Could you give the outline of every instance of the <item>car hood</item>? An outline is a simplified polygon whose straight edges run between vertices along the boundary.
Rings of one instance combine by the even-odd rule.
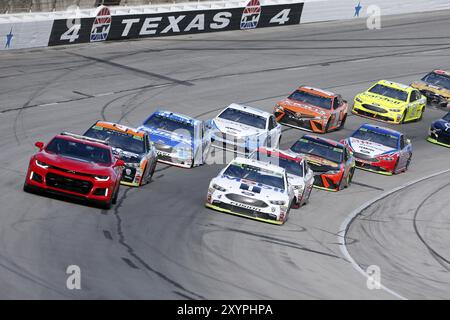
[[[364,103],[372,104],[387,108],[396,108],[403,107],[407,105],[407,102],[404,102],[384,96],[367,92],[363,93],[358,96],[363,102]]]
[[[417,89],[422,90],[427,90],[432,92],[443,96],[449,99],[450,99],[450,90],[442,87],[437,86],[432,84],[426,83],[422,81],[419,81],[412,83],[411,86]]]
[[[187,137],[174,133],[143,126],[138,128],[140,130],[144,130],[149,133],[149,139],[157,145],[159,144],[168,146],[173,147],[182,147],[186,146],[188,147],[192,146],[193,142],[192,138]]]
[[[139,163],[141,160],[143,156],[143,155],[126,151],[123,150],[119,148],[112,147],[113,153],[114,155],[119,157],[126,163]]]
[[[289,184],[293,186],[304,186],[305,184],[304,179],[301,177],[295,175],[289,174],[287,174]]]
[[[213,121],[215,126],[220,132],[231,135],[240,137],[255,136],[265,132],[266,130],[257,128],[239,123],[219,118],[215,118]]]
[[[299,155],[305,158],[313,171],[318,171],[319,168],[321,168],[320,171],[336,170],[340,170],[340,164],[315,155],[305,154],[300,153]]]
[[[363,154],[371,157],[375,157],[381,155],[397,151],[395,148],[392,148],[384,145],[369,141],[362,140],[354,138],[349,138],[348,143],[349,141],[349,145],[355,152]]]
[[[315,117],[328,114],[330,113],[330,110],[327,110],[310,104],[297,101],[287,98],[285,99],[280,101],[278,104],[284,108],[292,111],[296,113],[299,113],[312,116]]]
[[[229,192],[235,193],[247,196],[252,198],[264,200],[284,200],[288,198],[287,191],[282,189],[276,188],[251,181],[228,176],[222,175],[214,178],[212,182],[217,184],[224,188]]]
[[[433,127],[450,132],[450,122],[447,121],[443,119],[440,119],[436,120],[432,123]]]
[[[96,163],[88,162],[76,159],[49,153],[45,151],[42,151],[36,154],[36,159],[49,165],[70,171],[92,175],[103,175],[108,176],[111,172],[111,167],[107,165],[101,165]]]

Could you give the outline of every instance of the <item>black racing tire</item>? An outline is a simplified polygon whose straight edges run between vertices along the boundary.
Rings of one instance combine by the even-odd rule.
[[[347,188],[350,187],[351,183],[352,183],[355,170],[355,168],[352,168],[349,173],[348,177],[347,178],[347,184],[346,186]]]
[[[411,152],[407,162],[405,169],[405,172],[408,170],[411,163],[412,158],[412,154]]]
[[[421,115],[420,116],[416,121],[418,122],[422,120],[425,112],[425,107],[423,107],[421,111]]]
[[[331,123],[330,119],[329,119],[326,126],[325,127],[324,133],[328,133],[329,131],[330,123]]]
[[[102,209],[106,210],[110,210],[111,209],[113,204],[112,203],[112,197],[111,199],[103,204],[102,205]]]
[[[117,202],[118,196],[120,189],[120,182],[115,193],[111,200],[111,204],[116,204]]]
[[[392,173],[395,175],[396,174],[397,174],[399,159],[398,157],[397,159]]]
[[[294,198],[293,202],[292,200],[291,208],[294,209],[299,209],[301,206],[300,201],[299,203],[298,199]]]
[[[23,191],[29,193],[33,193],[34,189],[35,188],[33,188],[25,182],[23,185]]]
[[[148,183],[150,179],[146,178],[146,172],[148,165],[147,163],[143,171],[143,173],[139,186],[142,186]]]
[[[344,128],[347,118],[347,112],[344,116],[344,118],[343,118],[339,127],[339,129],[340,129]]]
[[[403,124],[405,124],[406,123],[405,119],[406,121],[407,110],[405,110],[403,114],[400,122],[398,123]]]

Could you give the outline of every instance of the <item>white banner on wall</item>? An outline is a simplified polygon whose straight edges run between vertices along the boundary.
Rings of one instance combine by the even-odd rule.
[[[381,9],[381,15],[390,15],[411,13],[433,11],[437,11],[446,9],[450,9],[450,0],[305,0],[305,4],[302,16],[301,23],[305,23],[325,21],[344,20],[367,17],[371,7],[376,6]]]
[[[38,47],[44,47],[48,45],[50,33],[53,25],[53,20],[47,20],[43,21],[33,21],[9,23],[0,23],[0,50],[7,50]]]

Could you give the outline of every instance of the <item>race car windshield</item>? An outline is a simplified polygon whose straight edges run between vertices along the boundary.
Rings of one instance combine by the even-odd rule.
[[[144,124],[144,126],[153,128],[159,130],[170,132],[175,132],[181,136],[189,138],[194,138],[194,125],[188,122],[183,121],[179,121],[176,119],[167,117],[163,115],[159,114],[155,114],[149,118]]]
[[[108,141],[111,146],[115,148],[119,148],[130,153],[141,154],[145,153],[145,148],[144,141],[143,137],[131,134],[124,133],[114,130],[107,129],[103,127],[99,126],[93,126],[83,135],[96,139]]]
[[[450,90],[450,77],[446,75],[440,74],[439,74],[432,72],[424,77],[423,79],[422,77],[422,81],[426,82],[426,83],[445,88]]]
[[[248,126],[255,127],[259,129],[266,129],[266,118],[258,115],[246,112],[232,108],[228,108],[222,112],[218,117],[224,119],[231,121],[240,123]]]
[[[390,147],[391,148],[397,149],[399,140],[399,137],[385,133],[377,132],[363,128],[361,128],[355,132],[352,136],[354,138],[366,141],[374,142],[375,143]]]
[[[297,101],[306,103],[323,108],[329,110],[331,110],[332,103],[332,99],[313,94],[303,91],[297,90],[288,97],[289,99]]]
[[[236,163],[231,163],[224,173],[224,175],[231,177],[248,180],[265,185],[272,187],[277,188],[284,190],[285,188],[284,180],[282,176],[273,172],[269,170],[265,170],[261,168],[249,165],[242,164]]]
[[[111,165],[111,158],[109,150],[105,148],[98,147],[83,143],[59,138],[54,138],[48,145],[45,150],[50,153],[56,154],[65,157],[80,161],[89,162],[107,165]]]
[[[306,139],[299,139],[291,148],[291,150],[296,153],[307,154],[317,156],[336,163],[343,163],[343,149],[319,142],[313,141]]]
[[[257,153],[255,152],[252,156],[252,158],[264,162],[273,164],[285,169],[287,173],[297,176],[303,177],[304,176],[302,164],[294,160],[275,156],[264,153]]]
[[[384,96],[401,101],[402,101],[406,102],[408,97],[408,93],[405,91],[390,87],[380,84],[376,84],[375,86],[370,89],[369,88],[369,92],[380,95]]]

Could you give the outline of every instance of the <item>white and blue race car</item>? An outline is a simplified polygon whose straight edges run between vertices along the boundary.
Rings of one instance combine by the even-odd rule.
[[[204,122],[187,116],[167,111],[156,111],[148,117],[138,129],[147,132],[157,151],[159,162],[186,168],[190,168],[204,164],[210,147],[210,138]]]
[[[218,116],[208,122],[208,129],[211,130],[211,142],[213,147],[234,152],[243,155],[248,155],[261,147],[268,147],[277,148],[281,138],[281,125],[277,123],[275,117],[269,113],[252,107],[236,104],[232,104],[220,112]]]
[[[217,176],[211,180],[207,195],[206,207],[219,211],[279,225],[283,224],[287,221],[290,209],[294,202],[295,195],[293,186],[289,184],[286,170],[278,166],[268,163],[246,158],[238,157],[230,162]]]

